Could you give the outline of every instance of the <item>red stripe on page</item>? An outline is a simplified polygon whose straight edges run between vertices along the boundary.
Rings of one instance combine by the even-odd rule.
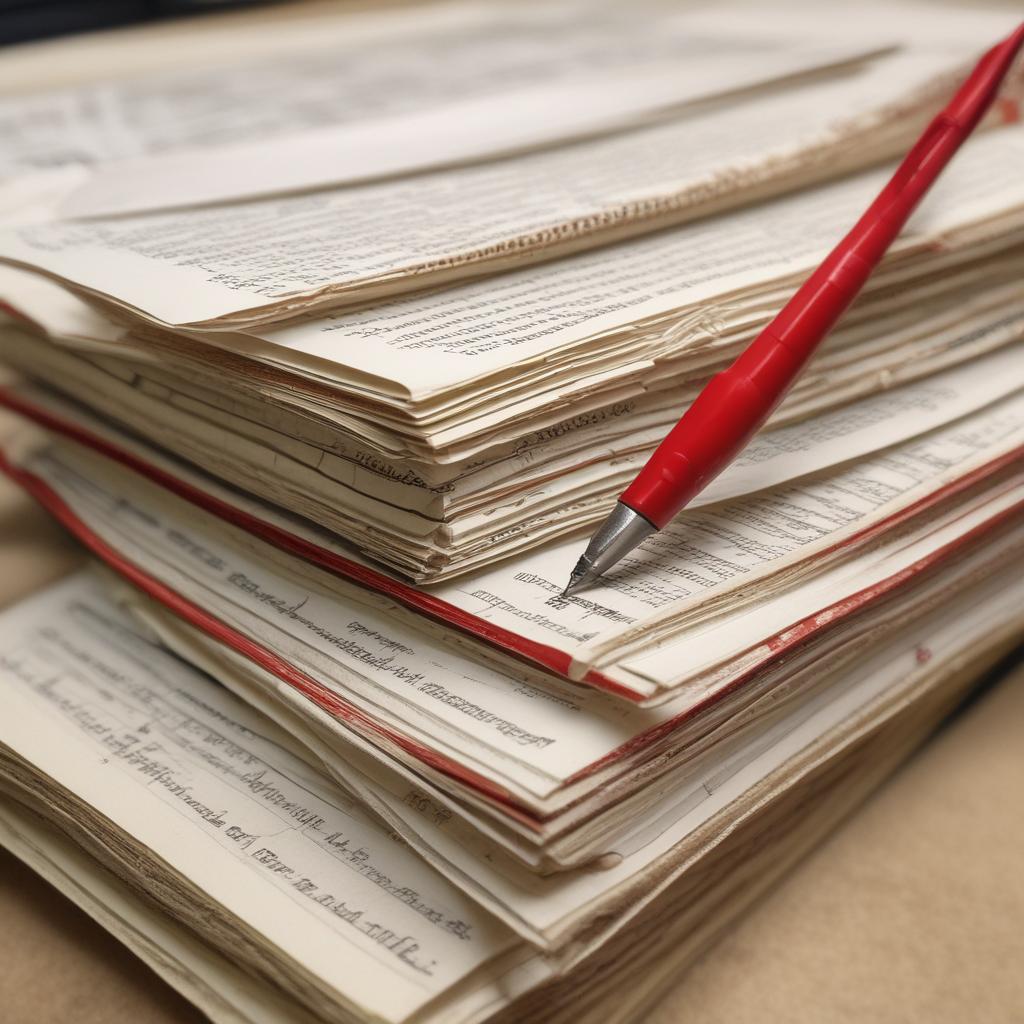
[[[299,691],[316,705],[351,726],[367,730],[393,743],[424,764],[464,784],[505,808],[506,813],[527,825],[536,828],[536,819],[517,803],[507,790],[468,768],[378,723],[354,706],[285,660],[244,635],[156,579],[114,549],[79,518],[60,496],[42,479],[16,466],[0,450],[0,470],[32,496],[89,549],[142,591],[162,604],[179,617],[221,643],[236,651]]]
[[[371,568],[337,554],[265,521],[198,488],[90,431],[55,415],[28,401],[6,388],[0,388],[1,404],[129,468],[185,499],[275,545],[323,567],[361,586],[386,595],[436,620],[455,626],[519,657],[525,658],[564,677],[568,674],[572,656],[553,647],[523,637]],[[607,680],[608,687],[617,687],[612,681]]]
[[[808,616],[756,645],[755,650],[763,649],[766,656],[727,683],[709,692],[706,697],[679,715],[640,735],[573,775],[568,781],[577,781],[632,752],[650,744],[733,693],[783,656],[792,652],[827,627],[879,601],[911,580],[935,568],[955,554],[980,542],[988,534],[1024,513],[1024,500],[985,521],[959,537],[895,574]]]
[[[535,830],[580,801],[574,801],[553,815],[537,815],[524,808],[502,787],[401,734],[385,728],[315,680],[152,577],[97,536],[42,478],[12,465],[0,451],[0,470],[21,486],[78,539],[133,584],[187,622],[208,635],[245,656],[304,695],[319,707],[352,725],[360,725],[389,740],[428,766],[465,784],[501,806],[505,813]],[[972,528],[965,534],[886,579],[817,612],[762,643],[767,655],[756,665],[712,692],[681,714],[638,735],[568,778],[569,782],[580,780],[653,742],[708,709],[744,685],[783,654],[799,647],[820,630],[892,593],[907,582],[940,565],[947,557],[981,542],[989,532],[1010,521],[1024,509],[1023,501]]]
[[[26,470],[13,466],[0,450],[0,469],[50,511],[67,529],[133,584],[218,642],[236,650],[304,694],[318,706],[349,723],[358,723],[392,742],[426,764],[464,784],[503,807],[505,813],[535,830],[579,801],[574,801],[553,815],[536,815],[516,801],[514,795],[461,765],[379,724],[302,672],[149,575],[119,553],[92,531],[45,481]],[[904,570],[794,624],[758,645],[767,652],[763,659],[680,714],[636,736],[571,776],[567,782],[577,781],[654,742],[739,689],[764,668],[807,641],[825,627],[877,601],[911,579],[935,567],[951,555],[975,543],[1024,509],[1023,501],[983,523]]]
[[[94,450],[198,506],[272,544],[320,566],[360,586],[381,593],[430,618],[470,634],[514,656],[533,663],[569,681],[570,654],[498,626],[415,587],[324,548],[261,519],[206,492],[87,429],[51,413],[6,388],[0,387],[0,403],[41,425]],[[906,508],[826,549],[823,554],[861,543],[969,487],[1024,456],[1024,446],[994,460],[922,498]],[[642,703],[648,695],[610,678],[593,668],[580,681],[634,703]]]

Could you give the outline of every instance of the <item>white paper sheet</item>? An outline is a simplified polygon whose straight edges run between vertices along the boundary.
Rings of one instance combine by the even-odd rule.
[[[781,145],[775,119],[818,137],[834,137],[834,116],[820,90],[812,95],[765,99],[766,111],[707,114],[706,139],[692,120],[677,128],[675,150],[654,139],[648,148],[632,137],[611,160],[595,161],[562,151],[529,157],[538,164],[536,175],[524,175],[520,160],[417,177],[415,181],[376,185],[175,213],[23,227],[0,235],[0,254],[109,295],[166,323],[179,324],[202,322],[253,309],[267,310],[285,298],[291,310],[308,307],[308,297],[319,293],[324,302],[339,304],[342,290],[386,279],[390,288],[428,272],[462,274],[471,254],[526,253],[622,217],[625,224],[643,207],[636,194],[646,188],[653,198],[668,173],[679,195],[690,186],[694,203],[722,195],[721,173],[738,165],[774,167],[769,157],[788,154],[795,168],[807,159],[792,155],[801,147],[784,133]],[[1019,183],[1006,169],[1017,165],[1023,130],[1011,128],[997,133],[998,142],[975,138],[943,179],[971,183],[992,204],[1006,199],[991,181],[1001,175],[1008,186]],[[787,232],[791,244],[798,242],[811,226],[804,222]],[[728,125],[728,119],[742,114],[749,123]],[[814,110],[818,111],[816,128],[806,122]],[[890,81],[877,91],[891,96]],[[630,196],[623,196],[623,182],[629,182]]]
[[[509,944],[511,937],[354,804],[343,800],[317,772],[291,754],[257,716],[196,672],[126,629],[95,581],[80,575],[5,613],[0,621],[0,670],[5,679],[5,712],[0,727],[1,741],[58,783],[69,788],[335,990],[367,1012],[400,1021]]]

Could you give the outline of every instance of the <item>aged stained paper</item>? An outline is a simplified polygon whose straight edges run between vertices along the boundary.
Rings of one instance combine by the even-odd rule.
[[[7,613],[0,624],[0,670],[8,681],[0,736],[6,746],[87,801],[233,913],[317,975],[322,983],[373,1013],[398,1021],[509,945],[509,935],[375,823],[358,805],[345,801],[315,771],[289,751],[289,742],[203,677],[126,628],[96,582],[80,575]]]
[[[356,589],[339,590],[331,579],[237,530],[230,530],[149,484],[117,478],[94,457],[74,465],[48,454],[22,462],[56,489],[82,519],[134,562],[244,633],[276,648],[285,658],[322,679],[343,678],[346,698],[404,725],[419,741],[473,763],[475,771],[541,797],[654,721],[644,713],[623,714],[605,699],[588,699],[586,719],[576,718],[580,698],[550,704],[516,673],[485,665],[430,633],[422,620],[395,618],[389,602]],[[795,509],[802,502],[812,522],[799,526],[803,517],[785,516],[776,529],[759,497],[731,517],[706,519],[707,528],[658,570],[644,574],[644,587],[625,582],[573,601],[561,601],[539,574],[517,567],[492,584],[507,596],[499,602],[481,580],[459,598],[477,614],[562,647],[579,661],[621,647],[623,635],[643,646],[642,620],[700,624],[680,613],[685,605],[701,607],[717,589],[727,592],[747,575],[791,565],[797,551],[813,571],[812,554],[860,531],[870,521],[933,491],[944,477],[950,481],[1019,444],[1020,421],[998,405],[968,420],[877,459],[873,468],[856,464],[822,483],[791,487],[774,501]],[[769,635],[751,615],[738,616],[723,631],[738,646],[756,644]],[[702,670],[709,654],[699,642],[671,654],[672,673]],[[982,524],[1013,499],[997,493],[967,510]],[[842,581],[853,569],[840,562],[818,602],[844,596]],[[771,615],[796,617],[795,597],[782,591],[771,605]],[[871,571],[884,577],[893,571],[875,550],[865,555]],[[919,538],[923,553],[943,545],[939,527]],[[906,563],[900,537],[893,540],[894,569]],[[950,511],[954,533],[961,512]],[[731,570],[712,575],[715,564]],[[674,543],[685,545],[685,532]]]
[[[921,667],[920,650],[927,649],[932,656],[946,657],[988,617],[988,625],[997,631],[1014,616],[1004,601],[1009,575],[990,580],[966,617],[958,610],[942,611],[926,621],[916,622],[844,666],[842,677],[781,718],[760,739],[729,748],[698,763],[690,773],[663,787],[654,802],[636,810],[629,828],[615,830],[613,847],[623,858],[599,871],[573,872],[546,878],[531,878],[494,869],[500,865],[493,856],[483,857],[481,847],[462,838],[449,815],[437,813],[446,801],[436,790],[430,799],[423,798],[424,780],[391,788],[376,775],[364,780],[343,754],[337,769],[395,821],[418,847],[450,864],[467,887],[500,913],[503,907],[514,927],[557,946],[570,935],[583,907],[599,908],[611,899],[621,911],[630,908],[612,927],[619,928],[639,909],[633,900],[648,901],[687,862],[678,860],[656,885],[643,873],[655,865],[672,864],[674,849],[694,830],[743,794],[747,788],[784,766],[786,759],[852,714],[857,717],[871,702],[899,689]],[[165,615],[151,618],[167,641],[201,662],[211,649],[209,641],[188,642]],[[818,665],[795,666],[795,680],[805,669],[822,682]],[[633,894],[623,901],[623,886]]]
[[[634,219],[639,193],[664,194],[666,174],[672,169],[674,203],[699,202],[723,190],[714,184],[720,173],[751,162],[757,136],[779,138],[772,118],[782,118],[789,132],[808,121],[793,105],[819,110],[817,136],[833,137],[832,115],[821,116],[822,93],[797,93],[772,99],[762,113],[741,107],[707,116],[707,139],[702,142],[700,125],[691,120],[675,128],[689,158],[683,163],[658,141],[651,147],[663,157],[639,160],[635,137],[612,160],[579,162],[579,155],[556,151],[527,158],[541,164],[533,181],[516,160],[424,176],[400,185],[383,184],[211,208],[127,218],[27,226],[5,233],[0,242],[0,256],[32,265],[170,324],[187,324],[233,317],[260,323],[322,304],[340,304],[349,291],[371,298],[370,282],[388,280],[387,290],[425,283],[429,272],[461,274],[485,249],[499,255],[513,243],[518,255],[580,234],[590,217],[597,228]],[[966,151],[992,173],[1015,153],[1011,140],[1022,133],[1003,132],[1000,144],[1010,150],[987,162],[976,154],[986,143],[979,139]],[[780,145],[796,170],[808,157],[793,141]],[[858,160],[871,151],[868,145],[852,148]],[[780,166],[763,153],[756,165]],[[622,180],[631,181],[629,197],[622,195]],[[600,144],[624,147],[623,140],[612,139]],[[564,224],[578,221],[580,226],[566,231]],[[853,83],[858,96],[865,83]],[[891,93],[891,82],[878,93]]]

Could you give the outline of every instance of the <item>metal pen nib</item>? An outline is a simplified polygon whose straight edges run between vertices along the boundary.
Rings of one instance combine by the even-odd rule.
[[[657,530],[649,520],[621,502],[618,502],[612,512],[591,539],[585,551],[572,571],[569,581],[561,596],[568,597],[582,589],[602,576],[605,572]]]

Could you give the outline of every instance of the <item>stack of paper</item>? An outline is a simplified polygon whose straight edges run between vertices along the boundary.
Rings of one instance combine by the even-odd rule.
[[[414,18],[363,24],[374,66],[273,63],[292,95],[377,88],[382,113],[287,126],[302,103],[270,105],[276,148],[309,154],[286,174],[253,127],[218,146],[203,139],[192,89],[229,89],[213,72],[158,76],[110,94],[129,124],[133,97],[165,97],[164,120],[116,151],[83,106],[74,125],[90,145],[43,174],[45,141],[17,123],[6,194],[33,200],[0,236],[1,354],[26,380],[1,390],[0,465],[105,563],[0,616],[0,666],[11,710],[0,725],[0,839],[106,924],[217,1020],[637,1021],[684,965],[912,749],[1024,627],[1024,286],[1024,129],[1012,122],[1019,69],[988,130],[973,137],[767,428],[693,506],[589,591],[560,595],[585,536],[703,384],[742,350],[876,193],[890,169],[869,167],[907,146],[977,51],[1011,25],[997,15],[934,17],[920,45],[901,34],[912,9],[889,17],[890,38],[851,22],[841,47],[799,32],[799,7],[737,33],[724,14],[684,16],[656,6],[623,48],[610,44],[623,22],[609,6],[577,38],[576,64],[559,67],[543,39],[578,24],[577,7],[449,8],[437,31],[455,56],[431,93],[392,96],[385,73],[409,58]],[[479,37],[508,80],[478,97],[493,134],[467,131],[459,84],[486,72],[464,47]],[[698,37],[737,57],[699,75],[673,78],[670,65]],[[380,148],[329,176],[316,147],[370,132]],[[588,69],[607,59],[617,108],[583,103]],[[49,94],[11,107],[75,111],[68,94]],[[432,147],[412,131],[434,119],[453,127]],[[424,144],[397,167],[399,128]],[[554,113],[540,128],[524,112],[546,95]],[[230,91],[232,119],[258,102]]]
[[[1,349],[6,359],[158,443],[173,435],[172,451],[253,493],[328,527],[371,556],[419,582],[446,578],[570,532],[601,517],[698,389],[742,349],[878,191],[889,170],[879,170],[681,230],[463,286],[246,336],[120,330],[48,281],[6,272],[16,307],[55,344],[29,345],[13,332]],[[1024,244],[1024,129],[1016,126],[982,135],[966,150],[772,422],[786,425],[1014,343],[1024,328],[1024,290],[1018,273]],[[778,480],[756,472],[727,476],[700,500],[716,502]],[[797,476],[808,468],[786,462],[779,471]],[[907,409],[909,432],[921,429]]]

